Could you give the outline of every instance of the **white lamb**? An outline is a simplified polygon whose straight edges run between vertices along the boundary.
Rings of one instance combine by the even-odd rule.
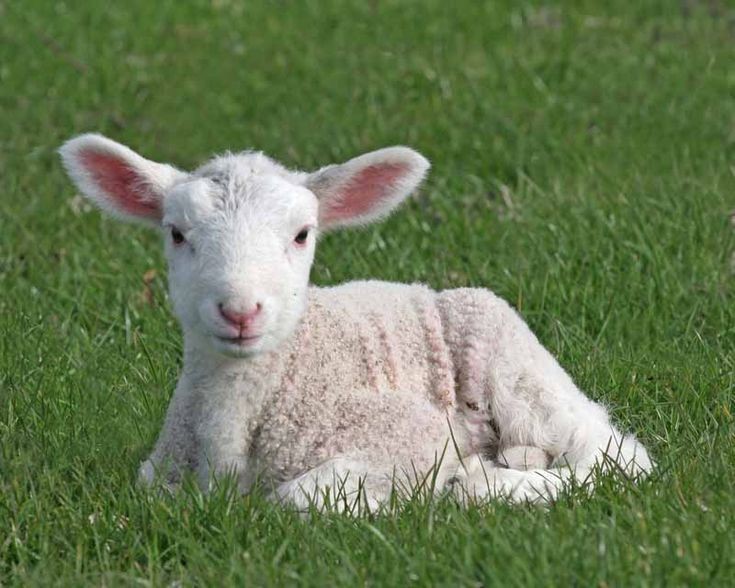
[[[653,467],[645,448],[631,435],[623,435],[611,423],[605,408],[587,399],[509,305],[486,289],[459,289],[435,292],[425,286],[363,281],[323,289],[307,285],[318,233],[339,227],[364,224],[385,217],[420,184],[430,165],[424,157],[407,147],[389,147],[310,173],[291,171],[260,153],[220,155],[190,174],[146,159],[101,135],[87,134],[72,139],[59,150],[69,173],[83,194],[117,218],[146,221],[162,230],[169,267],[170,296],[184,333],[184,366],[155,450],[140,468],[140,480],[176,486],[185,472],[193,471],[203,489],[222,474],[233,474],[244,494],[260,479],[275,499],[300,507],[355,500],[374,508],[385,504],[396,486],[429,478],[434,491],[452,489],[463,498],[550,502],[570,480],[589,482],[590,472],[614,468],[636,479]]]

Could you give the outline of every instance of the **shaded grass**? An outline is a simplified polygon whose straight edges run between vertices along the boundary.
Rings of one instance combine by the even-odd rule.
[[[735,329],[731,264],[733,237],[726,215],[733,205],[735,138],[735,31],[732,11],[723,3],[542,3],[340,2],[163,2],[102,6],[95,3],[0,3],[0,402],[0,582],[49,584],[167,584],[408,584],[729,584],[735,560],[733,545],[733,409]],[[68,136],[89,129],[106,133],[154,158],[190,167],[217,150],[257,147],[293,166],[314,167],[392,143],[413,144],[435,165],[422,195],[381,226],[329,236],[321,242],[312,279],[321,285],[360,277],[426,282],[436,287],[485,285],[511,301],[590,396],[611,406],[619,422],[639,433],[660,464],[655,476],[637,489],[605,484],[590,500],[572,496],[548,511],[494,505],[463,512],[447,501],[413,502],[391,516],[353,520],[337,516],[302,518],[264,503],[260,496],[240,498],[225,489],[205,499],[192,489],[172,499],[151,496],[133,489],[134,471],[157,435],[178,368],[181,337],[166,305],[164,267],[155,234],[109,221],[78,203],[53,151]]]

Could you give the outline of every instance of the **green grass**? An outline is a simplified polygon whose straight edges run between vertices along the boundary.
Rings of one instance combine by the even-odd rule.
[[[735,312],[731,258],[735,240],[726,215],[735,204],[735,12],[724,2],[575,2],[566,7],[534,2],[240,2],[235,0],[99,3],[41,1],[0,4],[0,584],[85,585],[356,584],[375,585],[725,585],[733,583],[735,520]],[[424,193],[379,227],[331,235],[321,243],[312,277],[318,285],[365,277],[428,283],[437,287],[485,285],[512,302],[590,396],[611,406],[619,423],[639,433],[660,464],[656,475],[638,488],[604,484],[590,500],[572,496],[548,511],[499,505],[462,512],[448,501],[414,502],[390,516],[356,520],[333,515],[302,518],[252,497],[240,498],[224,490],[206,498],[190,489],[173,498],[157,498],[134,489],[135,471],[156,437],[178,371],[181,337],[166,303],[165,272],[156,234],[115,223],[79,205],[54,151],[65,138],[90,129],[103,132],[149,156],[187,167],[220,150],[256,147],[294,166],[314,167],[394,143],[412,144],[435,163]]]

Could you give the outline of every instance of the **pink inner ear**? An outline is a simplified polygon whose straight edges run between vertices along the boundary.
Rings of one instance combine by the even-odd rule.
[[[329,207],[324,216],[324,221],[328,223],[358,217],[378,208],[390,197],[392,187],[398,179],[407,173],[408,165],[400,163],[393,164],[380,164],[367,167],[355,175],[341,191],[341,193]]]
[[[161,215],[159,204],[154,194],[147,187],[145,182],[138,173],[117,157],[107,154],[91,151],[80,154],[81,163],[90,173],[94,180],[113,202],[115,207],[126,213],[136,216],[159,219]]]

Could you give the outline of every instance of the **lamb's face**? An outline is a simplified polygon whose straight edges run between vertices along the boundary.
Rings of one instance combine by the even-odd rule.
[[[162,224],[169,267],[170,296],[176,313],[186,333],[199,343],[229,355],[244,356],[274,349],[293,332],[304,310],[310,269],[313,261],[318,221],[318,201],[311,191],[275,174],[251,174],[244,162],[239,170],[236,164],[224,174],[195,173],[176,185],[164,198]]]
[[[170,295],[188,342],[232,356],[247,356],[272,350],[292,334],[304,310],[310,268],[312,264],[317,230],[370,223],[388,215],[422,180],[429,166],[427,159],[405,146],[382,149],[312,173],[292,172],[259,153],[219,156],[191,174],[148,160],[124,146],[99,135],[82,135],[67,142],[60,150],[66,169],[83,194],[112,215],[157,226],[164,232],[169,268]]]

